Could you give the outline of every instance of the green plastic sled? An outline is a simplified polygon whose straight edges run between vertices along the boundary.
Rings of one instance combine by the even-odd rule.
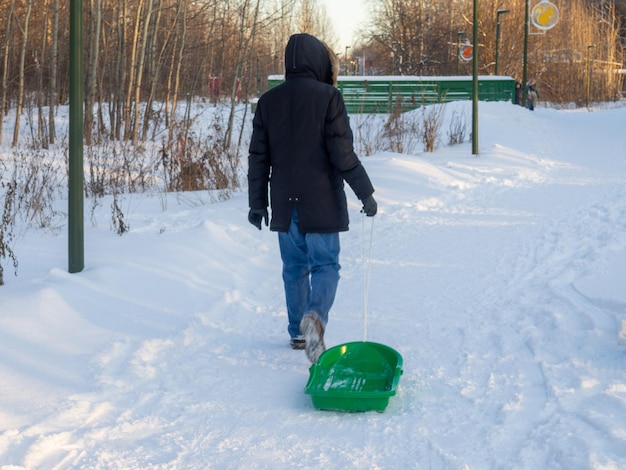
[[[387,407],[390,397],[396,395],[396,390],[402,371],[402,357],[398,352],[387,346],[372,342],[353,342],[338,345],[327,350],[320,356],[317,362],[310,367],[310,376],[304,392],[311,395],[314,407],[318,409],[354,412],[371,411],[383,412]]]

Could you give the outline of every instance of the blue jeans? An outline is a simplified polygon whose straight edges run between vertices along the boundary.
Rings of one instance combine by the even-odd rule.
[[[283,263],[283,278],[289,324],[288,331],[292,338],[301,334],[299,325],[304,314],[309,311],[316,312],[325,326],[328,321],[328,315],[334,301],[338,283],[340,266],[338,261],[340,249],[339,233],[309,233],[303,234],[298,231],[298,214],[294,207],[292,214],[289,232],[278,232],[280,252]]]

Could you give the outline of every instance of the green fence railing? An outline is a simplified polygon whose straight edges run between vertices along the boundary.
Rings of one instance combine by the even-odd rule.
[[[338,76],[338,87],[342,94],[349,113],[390,113],[394,111],[403,112],[418,108],[422,105],[472,99],[472,76],[429,77],[407,76]],[[512,77],[498,76],[479,76],[478,83],[478,99],[484,101],[506,101],[513,102],[515,91],[515,81]],[[275,87],[285,79],[282,75],[270,75],[268,79],[268,89]]]

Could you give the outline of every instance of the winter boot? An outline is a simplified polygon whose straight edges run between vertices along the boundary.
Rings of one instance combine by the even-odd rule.
[[[325,350],[325,346],[323,338],[324,332],[324,327],[318,315],[314,311],[309,311],[304,316],[300,324],[300,329],[304,336],[305,340],[305,351],[308,358],[312,363],[316,363],[319,357]]]
[[[290,343],[291,348],[295,350],[301,350],[305,349],[306,341],[304,337],[305,336],[299,335],[298,336],[291,338]]]

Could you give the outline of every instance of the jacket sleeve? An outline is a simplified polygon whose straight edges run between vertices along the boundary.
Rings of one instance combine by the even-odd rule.
[[[253,131],[249,147],[248,168],[248,185],[249,207],[252,209],[265,209],[268,205],[268,186],[270,175],[270,168],[271,164],[267,134],[262,117],[260,101],[253,119]]]
[[[349,185],[361,201],[374,193],[374,188],[365,169],[353,149],[353,136],[344,102],[340,92],[335,89],[328,108],[325,129],[326,141],[331,163]]]

